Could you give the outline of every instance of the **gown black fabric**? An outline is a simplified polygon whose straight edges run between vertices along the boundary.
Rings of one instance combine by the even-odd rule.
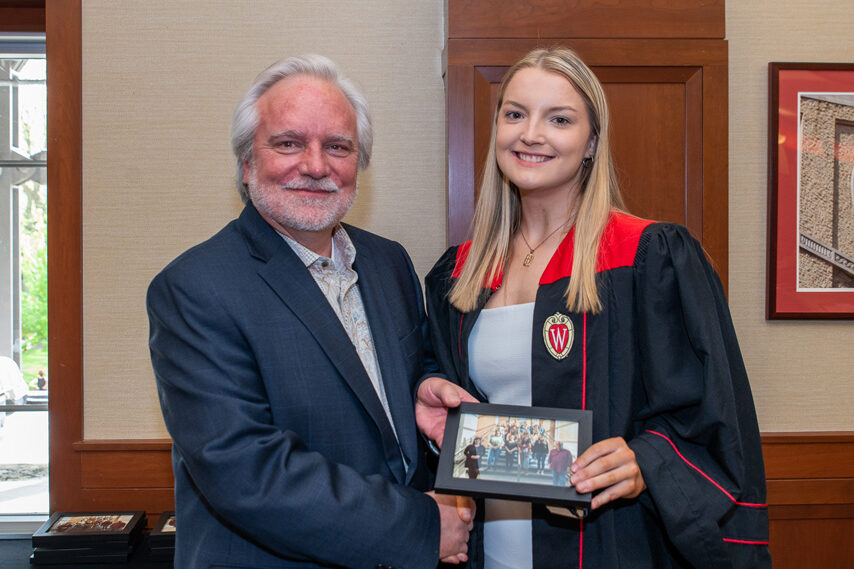
[[[681,226],[647,221],[614,212],[604,234],[599,261],[598,284],[604,310],[598,314],[569,313],[563,298],[572,264],[573,231],[564,239],[543,274],[536,296],[532,344],[532,405],[593,410],[593,442],[621,435],[636,454],[647,488],[636,500],[621,499],[597,509],[584,521],[553,515],[542,505],[533,505],[533,560],[535,568],[680,568],[717,569],[770,567],[765,479],[758,427],[751,392],[721,283],[696,240]],[[468,338],[481,309],[500,282],[500,277],[483,290],[476,310],[463,315],[449,304],[447,294],[467,255],[469,244],[449,249],[425,278],[432,341],[443,373],[480,399],[485,400],[468,375]],[[573,334],[561,360],[549,352],[548,318],[558,313],[569,317]],[[470,567],[483,567],[482,507],[470,543]],[[560,355],[560,342],[551,348]]]

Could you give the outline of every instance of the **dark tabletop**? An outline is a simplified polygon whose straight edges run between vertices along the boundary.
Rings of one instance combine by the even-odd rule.
[[[100,569],[116,569],[128,567],[136,569],[171,569],[173,565],[169,562],[156,562],[148,559],[149,549],[147,541],[147,534],[135,549],[128,562],[119,565],[115,564],[52,565],[31,565],[29,559],[33,551],[30,536],[12,536],[0,538],[0,569],[32,569],[36,567],[47,569],[83,569],[88,566]]]

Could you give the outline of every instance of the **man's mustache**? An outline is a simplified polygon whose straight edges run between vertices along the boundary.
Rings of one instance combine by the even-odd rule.
[[[333,193],[341,190],[329,177],[317,179],[308,177],[300,177],[286,182],[280,185],[280,189],[293,190],[304,190],[323,191]]]

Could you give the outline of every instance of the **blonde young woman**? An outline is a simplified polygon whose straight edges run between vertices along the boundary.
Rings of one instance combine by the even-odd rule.
[[[479,401],[593,410],[593,444],[572,463],[569,482],[581,493],[593,492],[592,512],[584,521],[556,515],[542,505],[488,500],[478,508],[478,520],[469,545],[470,565],[487,569],[573,567],[618,568],[770,568],[763,462],[752,397],[721,285],[698,244],[682,226],[641,220],[623,211],[608,144],[609,115],[602,87],[590,69],[571,50],[533,50],[510,69],[501,84],[491,143],[473,224],[473,240],[448,250],[426,278],[431,333],[441,370],[452,382],[430,377],[419,387],[416,414],[423,432],[440,442],[445,410],[474,395]]]

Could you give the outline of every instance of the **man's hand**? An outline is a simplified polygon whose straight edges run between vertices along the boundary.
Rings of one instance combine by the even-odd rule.
[[[468,559],[467,554],[469,534],[473,526],[475,511],[475,504],[471,498],[459,496],[435,494],[431,491],[426,494],[435,500],[439,508],[441,528],[439,557],[441,562],[452,564],[465,563]]]
[[[605,489],[592,500],[590,509],[595,509],[618,498],[635,498],[647,488],[633,452],[621,436],[601,441],[589,447],[571,466],[572,474],[570,480],[578,493],[586,493],[601,489]]]
[[[424,435],[437,444],[441,448],[448,408],[458,407],[461,402],[478,402],[475,398],[462,388],[444,379],[437,377],[429,377],[422,382],[418,389],[415,406],[415,413],[417,425]]]

